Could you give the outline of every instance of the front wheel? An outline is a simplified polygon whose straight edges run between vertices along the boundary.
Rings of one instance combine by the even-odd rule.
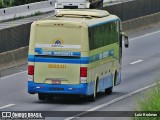
[[[106,89],[105,90],[105,94],[108,95],[112,94],[113,90],[113,87],[111,87]]]

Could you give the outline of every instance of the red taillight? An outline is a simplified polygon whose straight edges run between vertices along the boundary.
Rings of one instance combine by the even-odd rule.
[[[80,70],[80,77],[87,77],[87,67],[81,67]]]
[[[34,66],[33,65],[29,65],[28,68],[28,75],[34,75]]]

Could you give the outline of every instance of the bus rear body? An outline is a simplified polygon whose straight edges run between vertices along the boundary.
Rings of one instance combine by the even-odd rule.
[[[87,75],[88,60],[87,43],[86,45],[82,45],[83,41],[81,40],[86,40],[87,38],[87,33],[85,32],[87,29],[86,25],[82,24],[67,23],[59,21],[49,21],[45,22],[37,22],[33,23],[31,32],[35,33],[35,34],[33,38],[31,37],[29,49],[29,54],[28,58],[29,60],[28,71],[32,71],[32,73],[28,73],[29,75],[29,92],[32,93],[44,93],[77,94],[82,94],[86,95],[87,93],[87,87],[86,83],[87,83],[86,79]]]
[[[59,17],[53,18],[48,19],[50,20],[42,20],[34,22],[31,27],[30,42],[29,46],[28,65],[28,92],[32,94],[36,93],[46,95],[63,95],[61,94],[70,95],[82,95],[89,96],[93,102],[96,96],[96,93],[105,90],[105,93],[110,94],[112,91],[113,86],[120,84],[121,80],[121,68],[122,48],[121,25],[120,20],[117,16],[108,14],[110,13],[100,10],[92,10],[82,11],[80,10],[72,12],[70,9],[69,11],[59,12]],[[86,18],[84,17],[87,15],[91,15]]]

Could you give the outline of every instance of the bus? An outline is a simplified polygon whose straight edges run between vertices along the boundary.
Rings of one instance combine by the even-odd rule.
[[[93,8],[99,8],[103,7],[103,0],[56,0],[55,5],[55,9],[78,9]]]
[[[38,20],[32,23],[31,28],[29,45],[28,62],[28,93],[33,94],[38,93],[39,100],[52,100],[55,96],[64,95],[75,95],[86,96],[91,101],[95,101],[98,92],[103,91],[107,94],[111,94],[114,86],[120,84],[121,80],[121,70],[122,48],[122,38],[125,38],[125,47],[128,47],[128,35],[122,32],[121,21],[117,16],[109,14],[107,11],[101,10],[88,9],[86,10],[76,9],[74,10],[61,10],[57,12],[56,17],[52,16],[42,20]]]

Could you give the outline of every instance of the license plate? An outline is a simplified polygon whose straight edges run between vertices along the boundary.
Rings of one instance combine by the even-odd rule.
[[[51,91],[60,91],[65,89],[63,88],[58,88],[52,87],[48,89]]]
[[[53,69],[66,69],[68,67],[66,65],[58,64],[48,64],[48,68]]]

